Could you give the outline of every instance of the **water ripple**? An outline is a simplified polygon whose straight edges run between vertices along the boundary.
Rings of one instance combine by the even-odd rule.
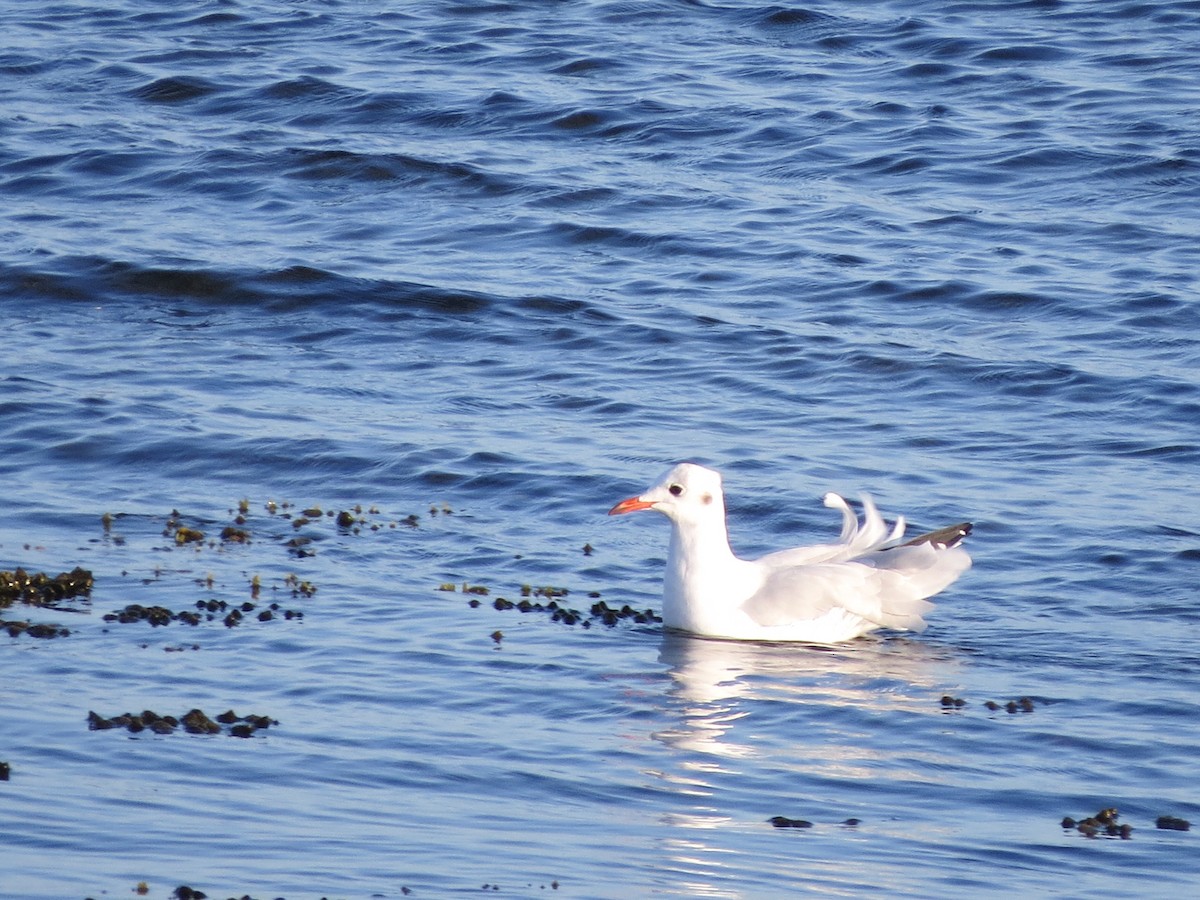
[[[11,365],[0,374],[1,569],[95,570],[90,601],[0,611],[5,621],[46,620],[71,632],[52,641],[1,632],[0,678],[21,688],[4,709],[12,892],[42,898],[193,884],[209,892],[366,896],[400,889],[443,897],[497,883],[508,894],[747,896],[818,890],[842,894],[1083,893],[1188,889],[1198,874],[1184,834],[1154,829],[1157,815],[1200,816],[1186,761],[1196,742],[1195,592],[1200,330],[1196,302],[1197,12],[1190,3],[806,4],[598,0],[554,10],[476,1],[365,12],[351,5],[124,4],[3,11],[0,288]],[[828,650],[671,639],[653,625],[571,625],[494,601],[559,588],[565,606],[657,607],[666,523],[611,521],[603,513],[682,457],[724,470],[733,544],[746,554],[837,534],[823,492],[872,493],[885,511],[928,527],[973,518],[975,569],[939,601],[928,632]],[[87,712],[192,709],[266,712],[281,724],[251,738],[87,730]],[[193,611],[214,601],[257,604],[240,625],[106,621],[130,603]],[[1058,823],[1113,804],[1135,828],[1132,842],[1089,840]],[[173,520],[207,532],[203,542],[176,542]],[[773,829],[771,816],[812,820],[812,829]],[[241,515],[249,543],[219,537]]]

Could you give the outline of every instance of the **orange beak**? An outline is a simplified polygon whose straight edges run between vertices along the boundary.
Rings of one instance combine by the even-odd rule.
[[[641,499],[637,497],[632,497],[620,502],[610,509],[609,515],[614,515],[628,513],[652,508],[653,503]]]

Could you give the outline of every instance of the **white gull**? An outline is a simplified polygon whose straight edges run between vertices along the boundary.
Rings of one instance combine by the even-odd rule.
[[[842,511],[843,525],[837,542],[774,552],[755,560],[739,559],[730,549],[720,473],[695,464],[681,462],[645,493],[614,505],[609,515],[652,509],[670,518],[672,530],[665,575],[662,617],[666,628],[717,638],[830,644],[846,641],[881,628],[918,631],[925,629],[924,617],[934,606],[925,599],[943,590],[972,565],[960,542],[971,532],[971,523],[958,524],[904,541],[905,522],[901,516],[890,532],[869,496],[862,496],[862,523],[842,496],[827,493],[824,505]]]

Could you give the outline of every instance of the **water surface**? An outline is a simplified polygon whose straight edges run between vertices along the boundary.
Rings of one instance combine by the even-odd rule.
[[[214,897],[440,897],[487,891],[507,896],[1054,895],[1180,895],[1200,877],[1190,833],[1155,829],[1158,816],[1200,817],[1197,762],[1200,494],[1199,92],[1200,10],[1195,3],[664,3],[417,3],[383,11],[345,3],[15,4],[0,13],[0,320],[9,348],[0,375],[0,569],[94,572],[91,600],[0,610],[0,619],[60,624],[69,636],[0,638],[5,897],[124,896],[144,880],[157,898],[186,883]],[[943,595],[923,635],[880,635],[836,649],[727,643],[667,635],[653,622],[594,620],[592,603],[656,610],[667,523],[603,514],[681,458],[724,471],[734,547],[746,556],[837,534],[821,494],[866,492],[920,529],[973,518],[975,568]],[[265,714],[279,723],[250,737],[88,730],[87,713]],[[196,625],[105,621],[131,604],[187,611],[213,600],[227,608]],[[521,596],[552,587],[590,626],[492,606]],[[1131,839],[1087,838],[1059,824],[1115,805]],[[245,499],[248,543],[220,539]],[[205,532],[204,542],[177,544],[178,524]],[[773,815],[813,822],[811,829],[772,828]],[[221,620],[240,603],[255,604],[234,628]]]

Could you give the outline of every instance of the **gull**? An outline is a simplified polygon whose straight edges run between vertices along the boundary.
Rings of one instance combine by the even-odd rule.
[[[692,463],[680,463],[644,494],[618,502],[608,513],[614,515],[652,509],[669,517],[672,528],[663,589],[663,621],[666,628],[714,638],[832,644],[844,642],[881,628],[916,631],[925,629],[924,617],[934,606],[926,599],[945,589],[972,565],[961,543],[973,527],[963,522],[904,541],[905,523],[901,516],[890,531],[869,496],[862,495],[862,522],[844,498],[831,492],[824,497],[825,506],[842,512],[842,533],[835,542],[779,551],[751,561],[735,556],[729,544],[721,476],[717,471]]]

